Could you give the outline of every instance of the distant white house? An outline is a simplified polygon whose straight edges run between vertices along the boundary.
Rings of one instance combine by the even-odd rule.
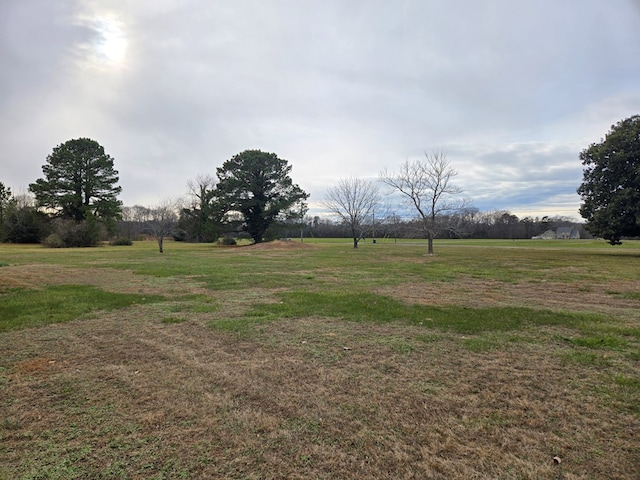
[[[557,231],[548,230],[541,234],[536,236],[533,236],[532,239],[550,240],[553,239],[580,239],[580,232],[575,228],[570,226],[568,227],[558,227]]]
[[[556,232],[556,239],[580,239],[580,234],[578,230],[573,227],[569,226],[570,227],[559,227]]]

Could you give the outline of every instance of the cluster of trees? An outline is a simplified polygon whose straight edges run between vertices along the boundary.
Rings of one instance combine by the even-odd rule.
[[[359,240],[366,237],[419,237],[428,239],[428,252],[433,254],[433,239],[440,236],[468,238],[528,238],[572,222],[562,218],[519,218],[506,211],[482,213],[457,196],[463,191],[452,182],[457,173],[443,153],[427,154],[424,160],[408,160],[395,171],[383,170],[378,179],[345,178],[328,190],[323,205],[336,220],[305,217],[309,195],[290,179],[291,166],[277,154],[248,149],[225,161],[216,171],[216,176],[202,175],[188,183],[188,201],[180,203],[166,200],[153,207],[124,207],[117,197],[122,192],[113,160],[95,140],[80,138],[68,141],[54,148],[42,169],[44,176],[28,186],[30,194],[16,195],[0,182],[0,241],[20,243],[39,242],[56,247],[96,245],[108,237],[127,243],[139,235],[154,235],[162,253],[164,237],[172,234],[177,241],[212,242],[220,238],[245,235],[257,243],[282,236],[293,236],[299,233],[314,236],[347,236],[353,239],[353,247],[357,248]],[[578,190],[582,200],[580,212],[587,222],[581,232],[604,238],[615,246],[624,238],[640,236],[640,116],[636,115],[615,124],[601,142],[593,144],[579,154],[583,168],[583,181]],[[381,204],[380,185],[386,185],[404,201],[403,211],[411,214],[400,216]]]
[[[118,173],[113,167],[113,160],[96,141],[84,138],[69,141],[54,148],[43,168],[44,176],[28,186],[32,195],[26,194],[15,196],[2,183],[2,219],[0,229],[2,240],[19,243],[43,242],[46,246],[59,247],[98,245],[108,231],[113,233],[122,203],[116,197],[122,191],[118,184]]]
[[[26,194],[16,195],[0,181],[0,242],[23,243],[39,243],[49,229],[48,216],[38,210],[32,197]]]
[[[167,200],[152,208],[138,206],[126,209],[117,197],[121,192],[118,173],[111,158],[99,143],[87,137],[68,141],[54,148],[43,168],[44,176],[28,186],[34,200],[28,205],[21,205],[8,188],[0,183],[0,241],[27,242],[41,241],[46,245],[55,247],[86,246],[96,245],[106,238],[124,237],[130,242],[132,233],[155,235],[162,253],[164,237],[174,233],[180,239],[192,241],[215,241],[224,231],[245,232],[257,243],[275,236],[277,223],[304,216],[308,194],[291,181],[291,165],[274,154],[255,150],[247,150],[234,156],[217,169],[217,181],[209,176],[203,176],[190,183],[191,205],[178,207],[177,203]]]

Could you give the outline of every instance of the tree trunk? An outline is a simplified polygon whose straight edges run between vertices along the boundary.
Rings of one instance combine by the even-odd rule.
[[[428,253],[429,255],[433,255],[433,235],[431,234],[429,234],[428,239]]]
[[[358,248],[358,241],[359,239],[355,237],[353,239],[353,248],[356,249]]]

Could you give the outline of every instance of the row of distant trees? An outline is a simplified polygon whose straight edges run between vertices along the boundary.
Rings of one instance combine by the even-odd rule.
[[[437,237],[466,238],[529,238],[572,222],[562,218],[520,218],[508,212],[480,212],[458,197],[462,191],[452,181],[457,174],[443,153],[426,154],[426,159],[405,162],[396,170],[383,169],[378,179],[344,178],[328,190],[323,203],[333,219],[306,216],[308,194],[290,179],[291,166],[275,154],[249,149],[232,157],[216,169],[216,176],[202,175],[189,182],[187,199],[180,202],[166,200],[155,206],[124,207],[118,197],[121,192],[113,160],[95,140],[81,138],[68,141],[54,148],[42,169],[44,176],[29,185],[29,193],[16,195],[0,182],[0,240],[18,243],[37,242],[56,247],[96,245],[107,238],[124,244],[143,235],[155,235],[162,253],[164,238],[171,235],[178,240],[193,242],[212,242],[221,238],[245,236],[257,243],[282,236],[349,236],[357,249],[359,239],[371,237],[427,238],[429,253],[433,253],[433,239]],[[603,237],[613,245],[620,243],[623,238],[640,236],[640,116],[636,115],[616,124],[601,142],[593,144],[579,154],[584,167],[582,183],[577,190],[583,201],[579,212],[587,221],[581,234]],[[379,185],[387,185],[402,201],[401,216],[381,204]]]
[[[549,230],[555,231],[560,227],[571,226],[579,231],[581,238],[589,238],[590,234],[585,229],[583,224],[576,222],[572,219],[560,216],[528,217],[519,218],[507,211],[480,212],[472,206],[455,214],[446,216],[441,219],[442,229],[436,232],[435,238],[496,239],[530,239]],[[413,239],[420,238],[426,240],[420,220],[413,218],[404,218],[396,214],[379,212],[376,217],[361,225],[359,240],[388,239]],[[345,222],[315,216],[311,218],[307,217],[302,231],[293,227],[286,232],[291,238],[302,233],[305,237],[324,238],[352,238],[351,224]]]
[[[436,232],[435,238],[502,239],[529,239],[550,230],[556,231],[559,227],[570,226],[576,228],[580,233],[581,238],[589,238],[589,233],[584,229],[584,225],[562,216],[527,217],[519,218],[507,211],[480,212],[477,208],[470,207],[454,214],[439,219],[443,229]],[[123,215],[118,224],[118,234],[120,238],[132,240],[157,236],[158,230],[177,241],[198,242],[216,242],[222,237],[226,239],[251,238],[248,234],[242,230],[240,220],[236,225],[228,224],[216,224],[212,222],[195,222],[192,209],[169,204],[167,206],[169,213],[169,222],[165,225],[160,221],[155,208],[141,206],[123,207]],[[425,238],[422,223],[418,220],[380,210],[376,216],[374,212],[358,225],[357,237],[358,241],[386,238],[397,239]],[[273,228],[279,238],[299,239],[306,238],[353,238],[352,226],[349,222],[331,217],[310,216],[306,215],[302,219],[292,218],[283,221]]]

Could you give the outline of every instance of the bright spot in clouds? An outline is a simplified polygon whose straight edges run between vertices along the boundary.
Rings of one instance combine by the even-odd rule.
[[[122,65],[126,57],[127,47],[127,40],[122,26],[122,22],[116,17],[109,15],[96,15],[92,16],[82,16],[78,18],[78,23],[93,30],[96,33],[89,43],[81,46],[82,50],[87,50],[88,60],[95,65],[101,67],[112,67]]]

